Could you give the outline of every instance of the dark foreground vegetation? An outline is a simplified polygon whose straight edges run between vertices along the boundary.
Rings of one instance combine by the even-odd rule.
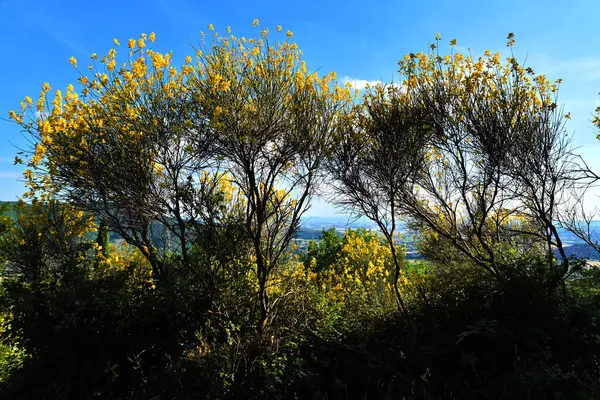
[[[595,249],[600,249],[589,228],[593,215],[582,204],[583,194],[598,178],[573,151],[557,99],[557,85],[508,56],[506,63],[490,52],[475,60],[456,52],[440,55],[438,38],[428,53],[409,54],[400,61],[401,84],[372,87],[360,99],[330,76],[308,72],[290,33],[273,43],[264,29],[255,40],[216,35],[178,68],[171,65],[171,56],[149,50],[154,34],[129,41],[129,58],[118,67],[115,49],[96,62],[90,75],[81,74],[79,91],[71,87],[46,101],[50,87],[44,83],[38,103],[26,97],[20,113],[10,112],[33,142],[31,152],[16,159],[26,165],[27,194],[0,223],[0,396],[9,399],[222,399],[600,399],[600,271],[573,257],[569,258],[557,227],[564,228]],[[379,230],[323,231],[321,240],[298,252],[293,241],[312,196],[325,187],[324,195],[351,215],[368,217]],[[407,261],[397,233],[401,223],[412,228],[423,260]]]

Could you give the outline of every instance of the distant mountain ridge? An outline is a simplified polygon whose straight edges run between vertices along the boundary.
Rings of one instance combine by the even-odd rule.
[[[328,229],[334,226],[340,233],[349,228],[353,229],[362,228],[378,230],[376,224],[366,218],[355,219],[345,216],[338,215],[336,216],[311,216],[303,217],[301,221],[301,227],[298,235],[303,238],[318,239],[317,230],[319,234],[322,228]],[[563,228],[558,228],[558,232],[564,245],[567,256],[575,256],[592,260],[600,260],[600,254],[594,249],[572,233]],[[600,221],[592,221],[590,229],[592,233],[597,235],[600,240]],[[399,232],[403,232],[403,228],[400,224]]]
[[[300,241],[319,240],[321,235],[322,229],[329,229],[333,227],[337,230],[339,235],[343,236],[345,229],[357,229],[362,228],[367,229],[378,230],[376,224],[367,218],[354,218],[342,215],[334,215],[330,216],[305,216],[301,218],[301,225],[296,237]],[[590,246],[586,244],[579,238],[570,232],[562,228],[558,228],[559,234],[565,246],[567,256],[575,256],[592,260],[600,260],[600,255]],[[9,204],[9,210],[4,214],[16,220],[16,213],[14,208],[17,203],[16,201],[4,201]],[[413,243],[410,239],[407,242],[409,254],[409,258],[419,258]],[[591,231],[600,235],[600,221],[593,221],[591,227]],[[401,224],[398,231],[403,232],[403,228]],[[117,235],[111,235],[111,238],[119,236]]]

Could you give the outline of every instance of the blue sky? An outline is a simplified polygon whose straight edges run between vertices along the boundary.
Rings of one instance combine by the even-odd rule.
[[[229,25],[237,35],[253,35],[252,20],[258,17],[262,25],[273,28],[277,25],[293,31],[310,70],[335,71],[339,77],[359,81],[389,81],[396,78],[397,62],[405,53],[426,51],[438,31],[446,42],[455,37],[461,49],[470,48],[475,57],[487,49],[508,55],[505,44],[507,34],[514,31],[517,40],[516,55],[539,73],[544,73],[552,79],[562,78],[560,100],[573,117],[567,128],[575,134],[575,143],[584,157],[596,171],[600,173],[600,145],[591,126],[592,111],[600,104],[600,28],[596,20],[600,12],[600,2],[593,0],[564,2],[560,1],[408,1],[384,2],[342,1],[266,2],[250,1],[204,2],[190,0],[50,1],[0,0],[0,118],[7,117],[9,110],[18,108],[20,100],[27,94],[35,99],[43,82],[62,89],[69,83],[76,83],[77,74],[67,61],[74,55],[81,64],[93,53],[103,54],[111,47],[115,36],[123,42],[142,33],[156,32],[157,39],[154,48],[160,51],[172,50],[177,60],[193,53],[189,46],[198,42],[200,33],[211,22],[221,33]],[[0,119],[0,200],[13,200],[24,191],[19,179],[21,169],[12,164],[17,147],[27,145],[17,126]],[[333,210],[323,202],[317,202],[309,213],[313,215],[327,215]]]

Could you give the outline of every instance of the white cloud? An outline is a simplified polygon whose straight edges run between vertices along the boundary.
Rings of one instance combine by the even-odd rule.
[[[340,81],[344,84],[345,84],[349,83],[352,87],[353,88],[359,90],[363,90],[367,88],[367,86],[368,86],[372,87],[382,83],[381,81],[377,80],[371,80],[357,79],[346,76],[345,76],[340,79]]]
[[[360,90],[366,90],[367,86],[372,87],[379,85],[383,85],[387,87],[390,86],[397,88],[399,88],[401,92],[405,92],[405,87],[402,83],[394,82],[385,82],[378,80],[370,80],[358,79],[346,76],[345,76],[340,79],[341,84],[345,84],[349,83],[353,89]]]
[[[40,118],[44,118],[48,116],[48,114],[44,112],[36,111],[34,115],[36,119]]]

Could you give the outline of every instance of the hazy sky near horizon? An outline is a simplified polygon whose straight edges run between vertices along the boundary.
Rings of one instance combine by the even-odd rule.
[[[123,43],[144,33],[155,32],[157,38],[153,48],[159,51],[173,51],[175,62],[194,52],[190,46],[197,43],[210,22],[222,33],[229,25],[237,36],[251,36],[259,33],[251,27],[254,17],[273,32],[276,24],[292,31],[310,69],[322,72],[336,71],[339,79],[352,81],[360,88],[369,82],[398,80],[397,63],[406,53],[426,51],[438,31],[442,36],[444,52],[449,40],[456,38],[461,52],[470,49],[473,56],[479,56],[487,49],[509,55],[505,43],[508,32],[515,32],[517,42],[514,50],[518,59],[552,79],[562,78],[559,100],[572,117],[567,127],[579,152],[594,170],[600,173],[600,144],[591,123],[592,113],[600,104],[600,25],[596,22],[600,11],[600,2],[592,0],[567,2],[550,0],[542,1],[403,1],[343,1],[265,2],[253,1],[203,2],[190,0],[106,1],[101,2],[0,0],[0,41],[1,45],[0,84],[0,200],[14,200],[24,191],[20,176],[22,167],[12,165],[16,152],[28,144],[16,124],[7,121],[8,111],[19,108],[19,103],[26,95],[36,99],[42,82],[49,82],[54,89],[65,89],[68,83],[76,84],[78,75],[68,61],[70,56],[76,57],[84,72],[91,53],[105,54],[113,45],[113,38],[117,38]],[[330,215],[334,210],[325,201],[316,201],[308,215]]]

